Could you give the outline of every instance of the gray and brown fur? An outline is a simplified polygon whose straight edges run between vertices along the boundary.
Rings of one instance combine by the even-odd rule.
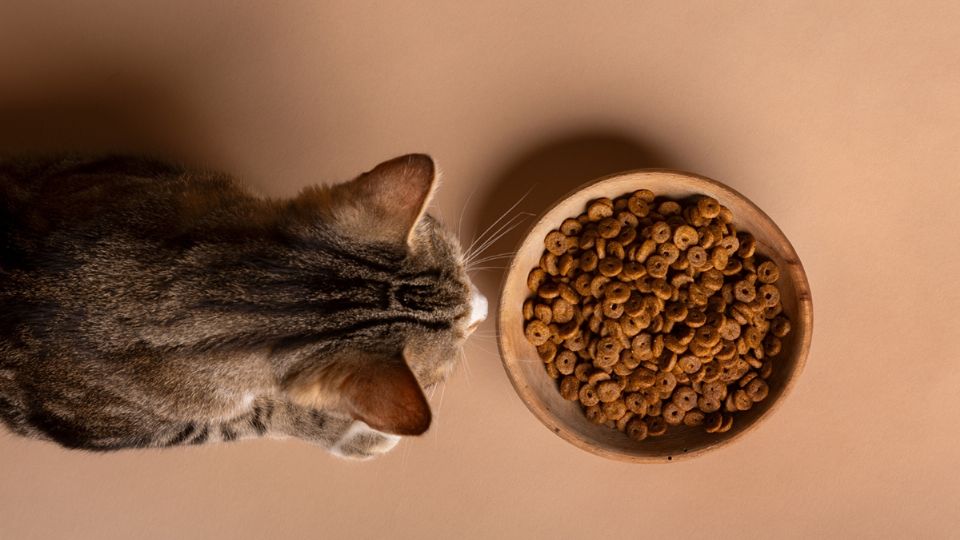
[[[300,437],[351,456],[366,457],[389,445],[390,434],[413,435],[426,431],[432,417],[422,389],[439,384],[451,369],[459,346],[469,333],[471,284],[465,273],[458,242],[424,211],[436,182],[433,161],[425,155],[409,155],[384,163],[350,182],[330,187],[311,187],[288,201],[253,197],[224,174],[192,171],[162,162],[126,157],[8,161],[0,163],[0,420],[15,433],[87,450],[186,445],[267,435]],[[373,428],[346,442],[341,438],[361,420]]]

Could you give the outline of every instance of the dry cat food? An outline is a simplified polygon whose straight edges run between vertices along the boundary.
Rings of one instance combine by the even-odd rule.
[[[711,197],[700,197],[689,204],[657,197],[647,189],[613,199],[592,200],[582,215],[568,219],[544,238],[545,249],[538,266],[529,273],[527,282],[532,295],[522,304],[526,338],[535,345],[549,375],[557,381],[562,398],[580,403],[590,421],[620,430],[635,440],[664,434],[671,425],[702,426],[712,434],[731,430],[736,412],[745,411],[768,396],[768,378],[791,324],[782,311],[776,263],[755,256],[756,241],[749,232],[735,230],[730,210]]]

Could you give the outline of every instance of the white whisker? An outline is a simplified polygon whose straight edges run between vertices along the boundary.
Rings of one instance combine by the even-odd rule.
[[[489,226],[478,236],[474,240],[465,251],[465,259],[469,257],[472,252],[474,245],[481,241],[482,238],[495,226],[511,212],[531,193],[533,188],[532,187],[509,208],[495,221]]]
[[[466,260],[468,265],[474,258],[482,253],[497,241],[520,225],[526,217],[534,216],[532,213],[525,212],[516,214],[503,224],[486,240],[479,246],[474,249],[474,250]]]

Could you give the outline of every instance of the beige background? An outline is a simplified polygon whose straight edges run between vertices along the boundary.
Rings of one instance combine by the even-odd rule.
[[[535,213],[570,186],[607,172],[643,166],[670,166],[718,178],[751,198],[779,223],[804,261],[813,290],[816,324],[811,355],[797,388],[770,420],[739,443],[690,462],[640,466],[609,462],[577,450],[543,428],[517,399],[500,365],[490,320],[467,348],[468,360],[434,402],[438,420],[427,434],[374,463],[345,463],[301,442],[260,441],[197,449],[90,455],[0,435],[0,538],[318,538],[683,537],[956,537],[960,532],[960,353],[960,302],[958,242],[960,187],[960,12],[957,2],[425,2],[7,1],[0,3],[0,148],[8,151],[71,147],[154,152],[230,170],[266,194],[289,195],[310,182],[344,180],[384,159],[407,151],[429,151],[447,173],[433,209],[469,237],[494,220],[520,193],[533,189],[521,209]],[[500,271],[490,270],[478,281],[489,296],[495,295]],[[490,252],[510,250],[513,234]]]

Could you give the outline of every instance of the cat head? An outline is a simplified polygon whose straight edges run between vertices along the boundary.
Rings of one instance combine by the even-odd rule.
[[[401,321],[389,335],[380,335],[373,341],[354,343],[320,362],[295,372],[284,381],[284,387],[293,400],[306,406],[340,410],[382,432],[412,436],[426,431],[431,423],[431,412],[424,392],[445,381],[455,364],[464,341],[487,316],[487,301],[468,277],[459,240],[426,211],[438,183],[437,167],[428,155],[412,154],[387,161],[349,182],[328,188],[312,188],[299,196],[299,204],[324,208],[324,222],[355,251],[397,262],[395,269],[381,274],[380,280],[390,281],[390,303],[379,316]]]

